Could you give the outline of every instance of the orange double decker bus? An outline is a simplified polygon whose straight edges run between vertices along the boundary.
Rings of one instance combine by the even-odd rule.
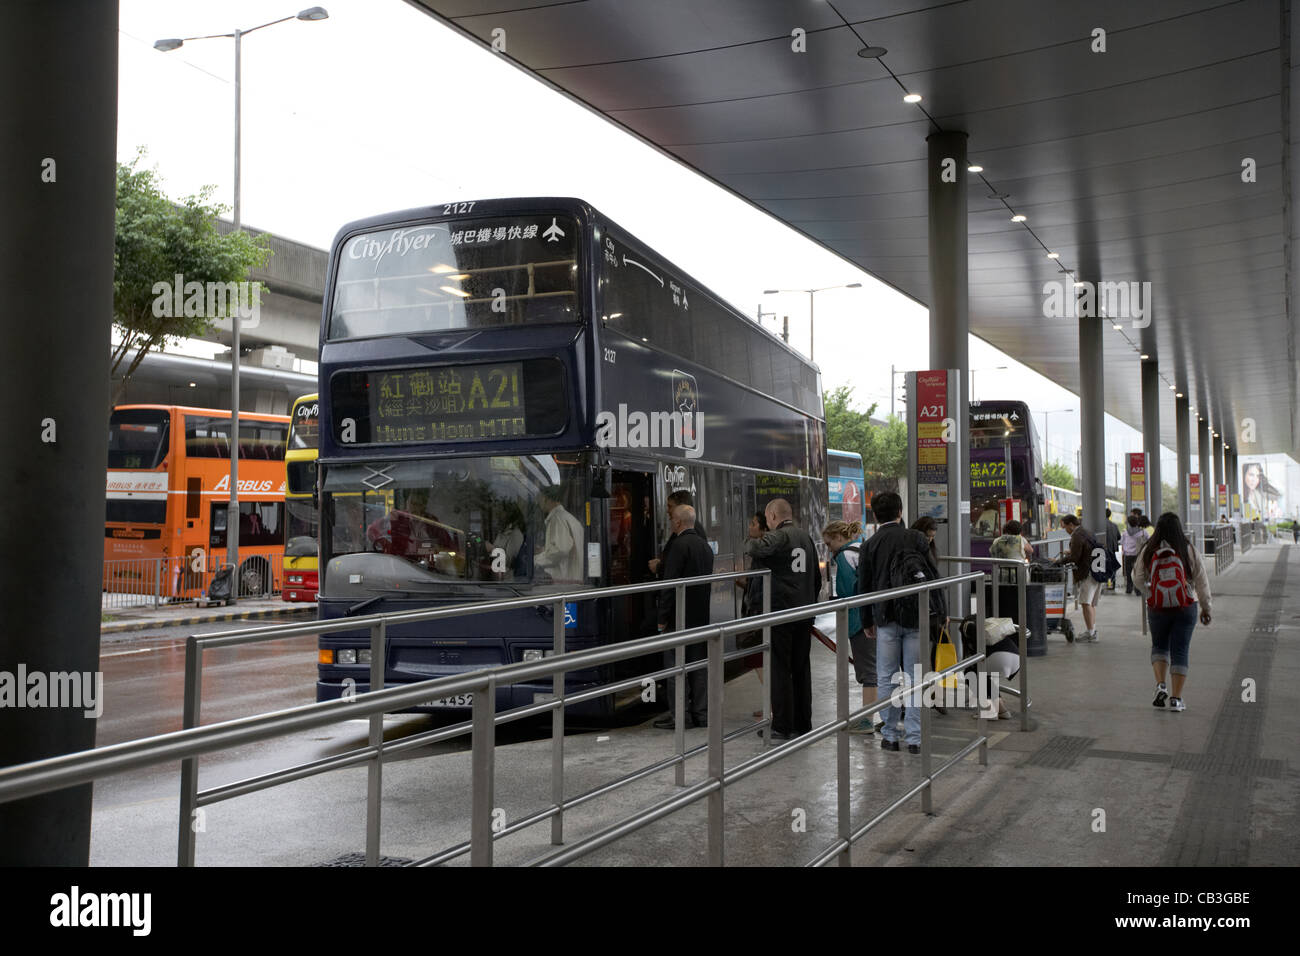
[[[177,406],[127,405],[115,407],[110,419],[107,483],[104,590],[157,593],[173,600],[198,598],[214,571],[226,561],[231,425],[230,411]],[[280,588],[285,524],[285,450],[289,416],[240,412],[239,431],[239,567],[236,579],[241,596],[265,596]]]

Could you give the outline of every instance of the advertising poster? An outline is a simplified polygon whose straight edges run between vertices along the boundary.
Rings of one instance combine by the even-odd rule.
[[[1256,462],[1248,462],[1243,465],[1241,487],[1243,517],[1248,520],[1260,520],[1268,515],[1266,492],[1267,484],[1262,463]]]
[[[917,434],[917,477],[919,514],[933,516],[937,522],[947,521],[947,496],[948,444],[944,439],[944,420],[947,416],[947,370],[931,370],[916,372]]]
[[[1188,481],[1190,504],[1193,508],[1201,505],[1200,473],[1191,473],[1188,477]]]
[[[1129,491],[1128,495],[1130,507],[1144,503],[1146,499],[1145,453],[1127,453],[1127,458],[1129,482]]]

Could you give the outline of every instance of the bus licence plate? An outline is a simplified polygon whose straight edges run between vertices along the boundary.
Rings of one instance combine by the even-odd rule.
[[[472,706],[473,700],[473,693],[467,693],[449,697],[423,702],[417,706],[423,707],[436,708],[459,708]]]

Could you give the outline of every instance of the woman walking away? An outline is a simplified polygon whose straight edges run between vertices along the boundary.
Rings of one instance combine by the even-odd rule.
[[[1127,527],[1121,539],[1121,548],[1123,556],[1123,567],[1126,579],[1126,593],[1130,594],[1134,592],[1133,569],[1138,554],[1142,546],[1149,536],[1148,532],[1144,529],[1138,515],[1131,514],[1127,520]]]
[[[1200,621],[1207,626],[1211,623],[1211,597],[1204,563],[1194,549],[1189,547],[1179,516],[1168,511],[1159,517],[1151,537],[1142,548],[1135,561],[1134,580],[1139,593],[1146,596],[1152,643],[1151,659],[1157,684],[1153,707],[1164,708],[1167,702],[1172,711],[1185,710],[1182,693],[1187,673],[1189,645],[1197,616],[1197,598],[1200,602]],[[1166,670],[1171,674],[1169,688],[1165,684]],[[1196,599],[1191,594],[1194,586]]]
[[[862,528],[859,523],[834,520],[825,527],[822,534],[823,540],[831,553],[833,567],[828,569],[832,599],[850,597],[856,594]],[[848,614],[848,635],[856,677],[862,689],[862,706],[866,708],[877,701],[877,684],[875,640],[868,637],[861,621],[860,609],[849,609]],[[881,719],[879,713],[860,718],[848,728],[850,733],[871,734]],[[836,634],[836,640],[842,640],[846,636]]]

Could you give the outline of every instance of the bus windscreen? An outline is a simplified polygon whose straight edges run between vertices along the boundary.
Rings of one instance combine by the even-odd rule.
[[[110,418],[108,457],[108,468],[152,470],[161,465],[167,454],[170,417],[167,411],[158,409],[126,409],[113,411]]]
[[[328,327],[330,339],[554,323],[578,322],[578,226],[571,217],[523,213],[517,216],[469,219],[385,229],[355,236],[344,242],[339,253],[335,294]]]

